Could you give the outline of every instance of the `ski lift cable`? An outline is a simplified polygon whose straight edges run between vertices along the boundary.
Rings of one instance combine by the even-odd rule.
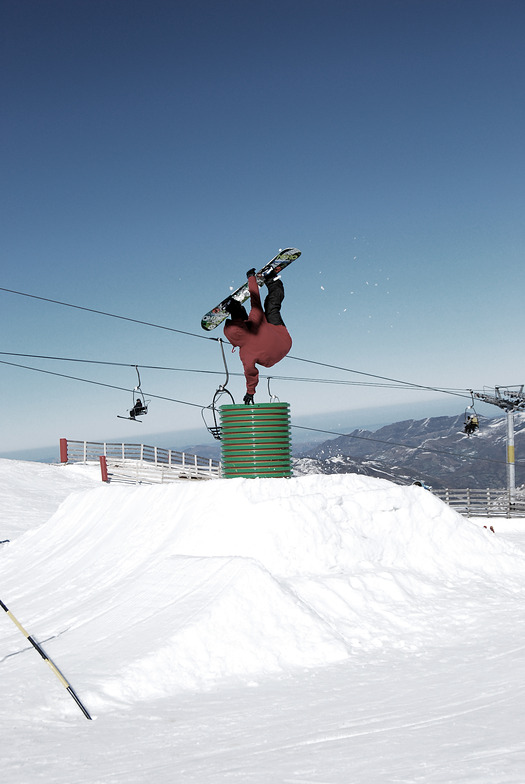
[[[128,392],[134,392],[128,388],[92,380],[42,369],[16,363],[0,360],[0,364],[17,367],[33,371],[68,379],[112,389]],[[186,405],[202,409],[202,405],[165,396],[158,395],[148,392],[144,392],[148,397]]]
[[[411,385],[406,387],[395,383],[373,383],[361,381],[352,381],[344,379],[332,379],[278,375],[266,376],[261,373],[259,377],[285,381],[341,385],[375,387],[393,389],[412,389]],[[0,356],[9,356],[57,361],[113,366],[118,367],[136,367],[135,363],[128,363],[112,361],[95,360],[47,355],[39,355],[24,353],[0,351]],[[140,366],[144,369],[190,373],[196,373],[214,375],[221,375],[223,371],[193,368],[183,368],[168,366],[148,365],[140,362]],[[455,388],[437,390],[440,391],[455,392],[459,394],[462,390]],[[228,371],[230,376],[243,376],[243,373]],[[423,390],[436,391],[434,387],[424,387]]]
[[[10,289],[4,287],[0,287],[0,291],[30,298],[101,315],[169,331],[193,337],[216,341],[221,339],[207,335],[204,335],[182,330],[104,311],[61,301],[41,296]],[[427,386],[395,379],[339,366],[314,360],[288,355],[287,358],[298,361],[339,370],[404,385],[410,388],[419,389],[425,389],[438,392],[460,396],[465,396],[457,392],[453,392],[435,387]]]
[[[422,448],[420,444],[415,446],[368,437],[355,435],[317,428],[295,425],[291,424],[292,428],[359,440],[366,440],[415,450],[422,449],[422,451],[443,454],[460,459],[479,460],[496,464],[505,465],[506,461],[501,461],[469,455],[468,456],[443,450],[439,450],[431,448]],[[17,367],[46,374],[112,389],[128,392],[133,391],[128,388],[87,379],[51,371],[11,362],[4,360],[0,360],[0,364]],[[198,408],[201,410],[208,408],[199,404],[146,392],[149,397],[192,407]]]
[[[327,434],[342,437],[384,444],[392,446],[397,446],[412,450],[419,450],[422,452],[427,452],[445,455],[463,460],[474,460],[487,462],[500,465],[506,465],[506,461],[498,460],[476,456],[457,453],[447,450],[437,449],[420,445],[409,445],[398,442],[391,441],[364,436],[360,436],[352,434],[347,434],[329,430],[291,424],[292,428]]]
[[[271,378],[276,380],[309,383],[319,383],[350,386],[361,386],[394,389],[414,389],[414,385],[404,382],[376,383],[361,381],[352,381],[344,379],[332,379],[278,375],[266,376],[262,373],[260,378]],[[136,367],[135,363],[128,363],[112,361],[96,360],[47,355],[39,355],[24,353],[0,351],[0,355],[48,360],[112,366],[119,367]],[[141,362],[140,366],[145,369],[189,373],[197,373],[215,375],[221,375],[222,371],[205,369],[183,368],[168,366],[148,365]],[[424,391],[436,391],[466,397],[461,389],[453,388],[424,387],[419,385],[415,388]],[[242,376],[242,373],[229,371],[229,376]],[[223,341],[219,337],[218,342]],[[366,374],[374,377],[372,374]]]
[[[96,309],[56,300],[36,295],[0,287],[0,291],[56,304],[67,307],[97,314],[126,321],[169,331],[176,333],[208,340],[217,341],[217,338],[207,335],[203,335],[166,326],[108,312]]]
[[[321,366],[339,370],[382,380],[402,385],[409,388],[417,389],[421,389],[464,397],[467,396],[463,393],[461,393],[430,386],[413,383],[392,378],[369,373],[331,364],[303,358],[287,355],[288,359],[314,364]]]

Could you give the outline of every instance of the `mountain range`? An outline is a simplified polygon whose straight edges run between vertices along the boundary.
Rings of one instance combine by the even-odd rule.
[[[359,430],[326,441],[299,455],[293,463],[296,474],[315,473],[356,473],[385,478],[402,484],[420,481],[436,489],[449,488],[505,488],[507,484],[507,418],[481,419],[479,430],[469,438],[463,431],[464,419],[462,415],[433,417],[419,420],[405,420],[385,426],[375,431]],[[525,480],[525,413],[514,413],[514,424],[516,463],[516,485],[523,484]]]
[[[313,440],[322,431],[316,430],[310,442],[299,441],[292,427],[292,446],[294,458],[294,471],[296,475],[309,474],[355,473],[389,479],[399,484],[410,484],[417,480],[435,489],[487,489],[507,488],[507,422],[505,416],[490,418],[480,417],[480,429],[469,438],[463,431],[464,417],[460,416],[439,416],[398,421],[375,430],[359,429],[323,441]],[[141,443],[150,443],[220,460],[221,449],[220,442],[212,439],[206,443],[177,443],[176,433],[148,435],[141,439]],[[514,426],[516,465],[516,486],[525,485],[525,412],[514,414]],[[14,459],[54,462],[58,459],[58,446],[2,455]]]

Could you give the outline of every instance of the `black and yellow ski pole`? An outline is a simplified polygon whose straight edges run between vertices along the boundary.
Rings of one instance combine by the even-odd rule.
[[[32,638],[23,627],[17,619],[2,601],[0,599],[0,605],[14,623],[47,663],[51,669],[55,674],[75,701],[87,719],[91,720],[92,718],[87,710],[71,686],[63,675],[53,662],[47,655],[39,643]]]

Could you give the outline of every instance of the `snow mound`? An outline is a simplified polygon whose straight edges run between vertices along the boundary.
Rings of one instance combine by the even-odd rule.
[[[99,467],[80,465],[59,465],[7,459],[0,458],[0,540],[8,539],[12,540],[26,530],[46,521],[57,509],[61,501],[75,491],[82,491],[100,484],[100,471]]]
[[[523,567],[523,553],[490,532],[462,518],[425,490],[353,474],[266,480],[231,480],[144,487],[105,486],[68,496],[46,524],[27,532],[0,551],[4,600],[33,636],[43,643],[50,657],[75,662],[69,675],[93,711],[175,693],[181,689],[205,689],[226,678],[255,679],[265,674],[324,665],[372,648],[393,647],[414,650],[439,642],[444,619],[449,640],[452,628],[463,634],[465,617],[455,610],[456,587],[466,581],[484,591],[489,583],[500,591],[517,591]],[[20,666],[21,634],[15,629],[3,640],[1,654],[11,667]],[[32,666],[26,663],[28,679],[33,678]]]

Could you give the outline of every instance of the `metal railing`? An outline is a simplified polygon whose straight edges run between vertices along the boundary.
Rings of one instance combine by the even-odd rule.
[[[81,463],[98,462],[101,455],[106,458],[110,478],[127,475],[130,481],[168,481],[178,478],[193,478],[206,479],[221,477],[221,463],[214,459],[168,449],[141,444],[76,441],[61,439],[61,461]]]
[[[514,503],[510,503],[508,490],[504,489],[450,489],[432,489],[433,493],[457,512],[468,517],[525,517],[525,498],[520,498]]]

